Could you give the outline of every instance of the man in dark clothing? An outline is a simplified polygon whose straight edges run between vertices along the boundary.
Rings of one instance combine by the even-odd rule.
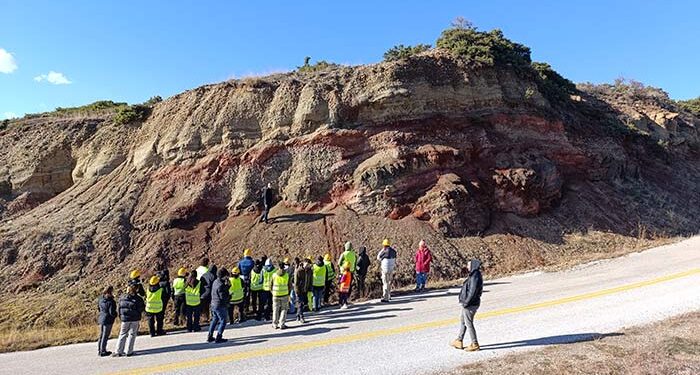
[[[211,309],[212,317],[208,333],[207,342],[211,342],[222,343],[228,341],[222,337],[226,325],[226,321],[228,313],[228,306],[230,302],[231,296],[229,292],[230,286],[228,277],[229,273],[223,266],[222,269],[218,271],[217,278],[213,281],[211,289]],[[218,329],[216,338],[213,337],[214,328]]]
[[[238,268],[240,273],[240,277],[243,285],[244,290],[243,311],[247,311],[250,304],[250,284],[251,272],[255,264],[255,262],[251,256],[251,249],[245,249],[243,254],[243,258],[238,262]]]
[[[132,356],[136,337],[138,333],[139,323],[145,308],[144,300],[137,294],[138,290],[137,286],[132,284],[128,288],[128,293],[122,296],[119,301],[119,315],[121,322],[120,332],[116,351],[112,355],[113,357]],[[128,344],[126,353],[124,350],[127,343],[128,336]]]
[[[261,200],[263,204],[263,213],[259,221],[263,222],[268,223],[268,217],[269,211],[272,205],[273,195],[273,191],[269,182],[266,187],[262,190]]]
[[[211,319],[209,309],[212,297],[212,288],[213,284],[217,277],[217,265],[212,265],[210,269],[200,278],[202,291],[201,300],[201,305],[202,311],[201,316],[207,319]]]
[[[168,268],[156,273],[160,280],[159,284],[166,294],[170,297],[174,294],[172,288],[170,281],[169,272]],[[166,300],[164,303],[163,310],[166,311],[169,300]]]
[[[371,264],[369,256],[367,254],[365,245],[360,248],[360,252],[358,256],[357,267],[356,271],[358,290],[358,297],[366,297],[366,292],[365,281],[368,270]]]
[[[459,296],[459,302],[462,307],[462,311],[460,315],[460,330],[457,339],[452,342],[452,346],[458,349],[463,349],[469,351],[477,351],[480,349],[473,323],[474,317],[480,305],[483,288],[483,279],[480,270],[481,262],[477,259],[472,259],[468,265],[469,275],[463,283]],[[463,341],[466,331],[468,331],[471,341],[470,346],[464,347]]]
[[[140,271],[138,270],[135,270],[131,271],[130,276],[128,283],[129,286],[133,285],[136,286],[137,290],[137,294],[142,297],[146,296],[145,290],[142,284],[142,282],[140,278]]]
[[[98,343],[98,355],[102,357],[110,355],[112,353],[106,350],[107,342],[111,333],[113,324],[117,316],[116,303],[113,296],[113,287],[109,286],[104,290],[102,295],[98,301],[98,309],[99,313],[98,318],[98,323],[100,326],[100,337]]]
[[[296,298],[296,315],[297,321],[304,323],[306,322],[304,316],[304,310],[308,302],[307,294],[308,290],[307,277],[307,260],[301,261],[297,258],[296,260],[296,266],[294,270],[293,285]]]

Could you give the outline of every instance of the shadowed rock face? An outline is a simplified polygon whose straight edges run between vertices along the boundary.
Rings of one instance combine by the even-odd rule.
[[[639,222],[676,233],[697,229],[697,184],[689,184],[690,175],[697,181],[697,119],[683,115],[684,122],[667,113],[663,115],[664,132],[683,135],[683,150],[661,153],[641,138],[611,136],[602,120],[617,109],[585,100],[554,106],[536,89],[537,84],[506,68],[473,69],[437,51],[402,61],[365,66],[339,68],[311,74],[294,73],[204,86],[175,96],[157,105],[146,123],[119,127],[107,116],[91,118],[35,118],[12,124],[0,137],[0,234],[2,291],[64,289],[96,285],[95,278],[118,280],[132,267],[145,270],[194,264],[201,255],[231,263],[247,245],[267,254],[337,253],[346,239],[375,243],[385,236],[404,238],[408,249],[421,237],[449,250],[450,257],[467,257],[466,252],[454,255],[454,242],[475,235],[539,232],[538,238],[555,244],[572,224],[629,234]],[[629,187],[642,183],[651,195],[663,190],[669,195],[664,204],[676,210],[675,223],[645,214],[647,203],[632,207],[625,200]],[[269,182],[274,186],[279,210],[286,213],[279,223],[266,228],[254,225],[260,191]],[[600,196],[603,207],[573,207]],[[457,275],[459,265],[439,271],[445,278]],[[545,220],[559,221],[555,227]]]

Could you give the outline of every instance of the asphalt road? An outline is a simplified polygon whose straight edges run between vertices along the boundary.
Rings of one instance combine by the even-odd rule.
[[[447,344],[456,336],[458,319],[457,289],[439,290],[397,297],[389,305],[374,301],[357,304],[346,310],[327,310],[317,314],[309,314],[307,325],[290,322],[288,331],[274,331],[269,324],[246,322],[243,326],[226,329],[225,336],[231,340],[224,344],[205,344],[206,333],[175,333],[162,337],[139,337],[136,342],[136,355],[129,358],[98,358],[95,343],[86,343],[24,352],[0,354],[0,374],[145,374],[158,373],[181,374],[229,374],[243,371],[256,374],[404,374],[436,372],[509,353],[588,339],[592,336],[610,334],[624,327],[652,322],[682,313],[700,309],[700,236],[686,241],[611,260],[597,262],[554,273],[532,273],[487,281],[476,325],[483,351],[471,353],[451,348]],[[110,340],[108,349],[113,350],[116,340]]]

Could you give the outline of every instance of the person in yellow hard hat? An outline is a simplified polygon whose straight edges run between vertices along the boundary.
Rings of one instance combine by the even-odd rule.
[[[146,297],[146,293],[141,280],[139,275],[141,275],[139,270],[132,270],[129,275],[129,279],[128,284],[130,286],[132,285],[136,287],[137,294],[142,297]]]
[[[335,267],[332,261],[331,253],[326,253],[324,256],[324,264],[326,267],[326,283],[324,291],[323,304],[327,306],[329,303],[329,299],[332,292],[334,291],[336,282],[336,272]]]
[[[175,306],[174,325],[180,325],[180,317],[185,318],[185,296],[186,278],[188,275],[187,268],[182,267],[178,269],[177,276],[173,281],[172,285],[174,306]]]
[[[154,274],[149,280],[149,288],[146,292],[145,310],[148,321],[149,332],[152,338],[153,337],[167,334],[166,333],[163,328],[163,323],[165,311],[165,305],[169,298],[167,291],[160,284],[160,278]]]
[[[230,303],[228,309],[228,315],[230,323],[240,323],[245,322],[246,319],[244,311],[244,296],[245,292],[239,267],[233,267],[231,274],[229,278],[230,286],[229,285]],[[234,313],[237,309],[238,314],[236,318]]]

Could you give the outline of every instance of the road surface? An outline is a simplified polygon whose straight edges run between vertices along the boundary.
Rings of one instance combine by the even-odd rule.
[[[136,355],[129,358],[98,358],[95,343],[86,343],[24,352],[0,354],[0,374],[148,374],[157,373],[180,374],[229,374],[244,371],[257,374],[401,374],[439,372],[477,361],[518,351],[535,349],[543,346],[587,339],[594,335],[611,333],[627,326],[648,323],[686,312],[700,310],[700,236],[682,242],[610,260],[596,262],[556,273],[532,273],[487,281],[476,325],[483,351],[471,353],[451,348],[447,344],[456,336],[459,308],[457,301],[458,289],[440,290],[397,297],[389,305],[372,301],[357,304],[346,310],[327,310],[317,314],[307,314],[309,323],[302,325],[292,321],[286,331],[274,331],[269,324],[246,322],[242,327],[228,328],[224,335],[231,341],[224,344],[205,344],[206,333],[176,333],[154,338],[142,336],[136,340]],[[110,340],[108,349],[113,350],[116,340]]]

